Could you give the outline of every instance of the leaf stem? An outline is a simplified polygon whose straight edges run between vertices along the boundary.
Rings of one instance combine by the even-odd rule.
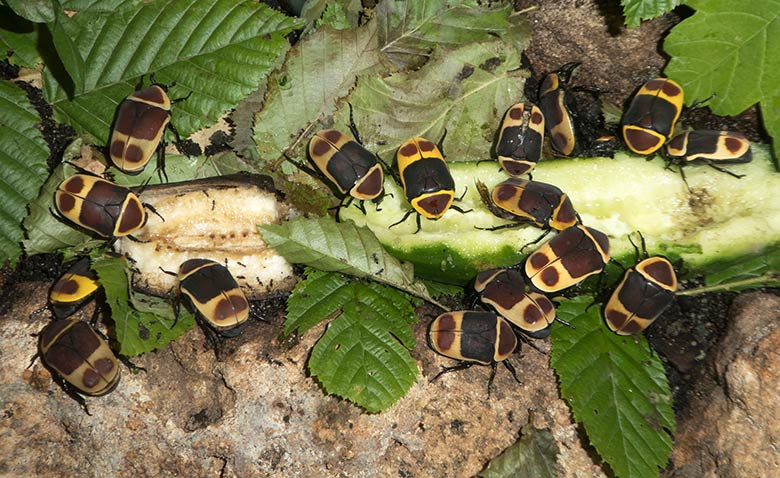
[[[754,287],[770,286],[774,282],[780,281],[780,271],[770,271],[760,276],[744,279],[731,282],[727,282],[709,286],[704,286],[677,292],[676,295],[681,296],[693,296],[706,293],[739,290]]]

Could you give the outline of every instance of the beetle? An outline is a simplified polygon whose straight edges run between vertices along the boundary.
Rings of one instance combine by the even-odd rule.
[[[622,120],[622,132],[624,140],[629,149],[635,153],[643,155],[651,154],[658,150],[672,136],[675,125],[680,116],[683,107],[684,95],[682,87],[671,79],[663,78],[655,78],[645,83],[638,91],[625,111]]]
[[[609,240],[605,234],[595,229],[580,224],[563,230],[557,235],[549,240],[527,257],[524,268],[525,273],[535,288],[542,292],[550,293],[559,291],[577,284],[592,275],[600,273],[610,259],[609,248]]]
[[[563,65],[558,71],[549,73],[543,78],[539,90],[539,107],[545,119],[545,128],[550,138],[553,149],[563,156],[577,155],[581,152],[580,143],[578,139],[579,132],[575,123],[574,106],[574,100],[568,90],[567,85],[574,71],[581,65],[578,61]]]
[[[70,268],[55,281],[49,291],[49,304],[53,314],[58,319],[63,319],[71,315],[88,302],[96,294],[100,287],[97,276],[90,268],[90,257],[84,257],[72,264]]]
[[[215,348],[215,353],[219,356],[218,343],[215,333],[223,337],[234,337],[242,331],[242,326],[249,318],[250,307],[246,297],[233,276],[225,266],[210,259],[195,258],[187,260],[180,265],[178,273],[180,291],[191,307],[209,340]]]
[[[430,347],[441,355],[461,361],[458,365],[444,368],[430,380],[432,382],[439,378],[442,374],[471,367],[475,364],[490,365],[492,369],[488,384],[488,397],[495,374],[497,363],[502,362],[518,381],[514,367],[506,360],[519,346],[516,336],[509,323],[495,313],[479,311],[457,311],[440,314],[429,326],[428,339]]]
[[[529,173],[541,159],[545,128],[545,119],[539,107],[530,103],[520,103],[512,105],[504,115],[496,146],[496,152],[499,163],[506,173],[512,176],[518,176]]]
[[[752,160],[751,142],[742,134],[735,132],[711,130],[693,130],[676,135],[665,147],[665,156],[668,163],[677,165],[685,179],[683,169],[687,164],[704,163],[717,170],[738,178],[743,176],[722,167],[718,164],[731,164],[746,163]]]
[[[555,185],[513,177],[496,184],[489,196],[485,185],[478,180],[475,183],[481,198],[486,206],[495,216],[517,222],[485,229],[492,230],[514,227],[529,223],[543,229],[562,230],[580,223],[580,219],[567,194],[564,193]]]
[[[84,400],[79,394],[94,396],[101,396],[107,394],[116,388],[121,376],[117,359],[104,338],[86,322],[74,319],[64,319],[51,322],[39,333],[39,355],[46,366],[55,372],[53,377],[62,379],[61,384],[68,394],[80,403],[88,414]]]
[[[319,170],[337,189],[343,195],[348,195],[353,198],[361,200],[374,200],[382,194],[384,179],[383,170],[375,154],[371,153],[357,141],[347,135],[336,130],[331,129],[317,132],[309,144],[309,154],[312,160]]]
[[[114,165],[126,174],[135,175],[142,172],[154,153],[157,152],[158,162],[157,166],[168,181],[164,169],[164,141],[163,136],[166,129],[171,129],[179,144],[180,140],[178,133],[170,122],[171,116],[171,106],[174,101],[170,99],[164,86],[159,84],[153,84],[146,88],[142,88],[139,84],[138,90],[132,93],[121,102],[118,109],[109,145],[109,154]]]
[[[517,327],[528,336],[535,338],[544,338],[548,336],[553,322],[556,318],[555,307],[550,299],[540,293],[528,290],[522,273],[513,269],[489,269],[478,274],[474,281],[474,288],[479,294],[482,302],[491,306],[504,318]]]
[[[55,205],[60,214],[79,226],[92,231],[103,237],[112,238],[130,235],[140,230],[146,224],[147,216],[144,206],[136,195],[127,188],[120,186],[98,177],[86,174],[75,174],[61,182],[55,194]]]
[[[392,227],[405,221],[411,213],[417,212],[417,231],[420,230],[420,216],[435,220],[441,217],[451,208],[463,213],[464,211],[452,204],[455,198],[455,187],[454,180],[439,148],[432,141],[419,137],[415,137],[403,143],[399,148],[397,154],[398,169],[405,196],[412,207],[401,220],[388,227]]]
[[[614,332],[620,335],[630,335],[638,333],[645,329],[671,305],[678,286],[675,270],[669,260],[660,256],[652,256],[641,261],[633,267],[626,270],[622,280],[615,289],[604,308],[604,317],[609,328]]]

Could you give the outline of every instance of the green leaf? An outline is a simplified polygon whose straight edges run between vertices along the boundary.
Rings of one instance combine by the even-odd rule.
[[[84,10],[72,18],[78,33],[73,39],[79,53],[89,67],[84,78],[84,94],[68,98],[74,88],[57,68],[44,71],[44,93],[53,105],[56,119],[74,126],[78,131],[90,134],[101,144],[106,144],[118,103],[134,89],[142,75],[155,74],[155,81],[172,86],[169,91],[171,98],[176,99],[192,94],[187,100],[176,104],[173,109],[173,122],[183,137],[213,122],[226,111],[236,106],[241,99],[257,88],[287,50],[288,44],[284,36],[302,23],[256,2],[228,0],[205,2],[194,0],[159,0],[134,7],[134,1],[116,11]]]
[[[178,317],[172,306],[162,298],[141,294],[132,290],[130,283],[130,265],[128,260],[123,257],[116,257],[101,254],[93,258],[91,266],[96,273],[105,292],[107,302],[111,310],[111,316],[114,322],[116,339],[120,346],[119,353],[124,356],[131,357],[162,348],[179,337],[194,326],[194,316],[181,308]]]
[[[408,352],[417,344],[411,326],[416,320],[408,295],[376,283],[351,281],[338,274],[314,271],[303,281],[308,283],[291,296],[287,321],[298,324],[288,328],[301,330],[304,324],[314,324],[330,316],[336,316],[313,349],[309,363],[309,370],[320,382],[326,391],[351,401],[372,413],[386,409],[407,393],[416,380],[418,373],[417,365]]]
[[[429,293],[433,297],[438,299],[443,296],[457,296],[464,297],[464,288],[460,286],[432,280],[425,280],[424,282]]]
[[[346,96],[353,87],[358,75],[375,67],[379,61],[376,27],[376,22],[370,22],[362,28],[338,31],[324,26],[298,43],[288,56],[283,69],[271,77],[263,109],[255,117],[254,138],[260,158],[264,161],[276,160],[292,145],[297,144],[316,122],[332,114],[337,100]]]
[[[10,8],[4,6],[0,6],[0,51],[6,52],[10,52],[8,59],[11,64],[23,67],[32,68],[40,62],[40,56],[38,52],[37,46],[39,39],[39,26],[14,14]]]
[[[520,477],[553,478],[558,476],[556,467],[558,456],[558,450],[556,442],[550,431],[545,429],[536,430],[530,422],[522,430],[521,438],[489,463],[485,470],[477,476],[484,478],[511,478]]]
[[[620,0],[623,7],[623,11],[625,18],[625,23],[628,28],[633,28],[638,26],[642,20],[649,20],[655,18],[671,11],[682,2],[679,0]]]
[[[310,219],[300,217],[279,225],[272,224],[259,226],[259,230],[267,244],[292,263],[304,264],[323,271],[345,273],[361,278],[367,277],[379,282],[392,286],[444,308],[430,297],[423,283],[415,280],[411,266],[400,263],[396,258],[386,252],[373,233],[367,227],[356,227],[352,222],[338,223],[329,217]]]
[[[14,265],[22,253],[21,244],[23,233],[21,222],[27,213],[26,206],[37,194],[47,175],[47,159],[49,155],[49,149],[38,128],[40,118],[23,90],[13,83],[6,81],[0,81],[0,147],[0,214],[0,263],[9,262]]]
[[[83,93],[86,65],[73,39],[77,34],[77,28],[73,20],[62,12],[58,10],[55,14],[55,18],[48,25],[59,58],[68,74],[70,82],[74,85],[74,93],[78,95]]]
[[[391,162],[397,148],[410,137],[423,136],[435,142],[439,141],[445,128],[447,133],[443,152],[448,161],[481,160],[489,158],[496,125],[507,108],[523,98],[522,89],[528,73],[517,69],[519,58],[507,44],[500,40],[465,45],[434,58],[419,70],[395,74],[385,78],[374,76],[361,77],[350,101],[354,108],[356,122],[367,146]],[[342,124],[348,122],[348,111],[342,109],[335,122]]]
[[[671,393],[663,365],[642,335],[630,336],[619,336],[609,331],[602,319],[597,307],[588,307],[593,299],[583,296],[562,303],[557,310],[558,316],[577,328],[572,328],[556,325],[551,335],[552,343],[551,363],[559,378],[561,393],[571,407],[575,420],[583,424],[591,442],[600,455],[610,466],[616,475],[622,478],[657,477],[660,469],[667,464],[672,448],[671,434],[675,427]]]
[[[95,12],[101,11],[110,12],[116,12],[121,9],[126,8],[135,8],[143,2],[143,0],[60,0],[60,3],[64,9],[71,10],[78,12],[88,11]]]
[[[739,2],[724,0],[692,0],[687,3],[697,12],[673,28],[664,43],[664,49],[671,57],[665,71],[668,76],[681,84],[685,91],[687,105],[713,97],[707,104],[714,113],[721,115],[737,115],[758,101],[761,105],[761,112],[766,129],[773,138],[776,164],[780,155],[780,94],[780,56],[775,53],[780,50],[780,0],[750,0]]]
[[[408,69],[418,67],[426,61],[435,47],[454,47],[467,44],[489,41],[495,36],[502,36],[509,27],[509,15],[512,7],[510,2],[483,2],[476,0],[449,1],[445,0],[431,0],[426,2],[386,1],[378,3],[376,11],[376,20],[379,24],[379,38],[382,53],[388,57],[399,69]]]
[[[37,23],[47,23],[54,20],[56,13],[55,9],[60,6],[53,0],[5,0],[6,4],[13,9],[16,14],[30,21]]]

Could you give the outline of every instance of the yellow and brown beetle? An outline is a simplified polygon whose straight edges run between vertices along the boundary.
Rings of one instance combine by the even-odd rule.
[[[654,256],[645,259],[626,271],[622,280],[613,292],[604,309],[604,316],[610,329],[620,335],[629,335],[638,333],[645,329],[667,309],[671,304],[678,286],[676,274],[673,266],[665,257]]]
[[[516,336],[509,323],[495,313],[478,311],[454,311],[439,315],[430,325],[428,335],[429,346],[437,352],[447,357],[462,361],[457,365],[444,368],[429,381],[433,382],[443,374],[471,367],[475,364],[490,365],[492,370],[488,383],[488,397],[495,374],[497,363],[502,362],[518,381],[514,367],[506,360],[519,346]]]
[[[595,229],[582,225],[578,225],[564,230],[541,246],[527,257],[524,268],[525,273],[535,288],[542,292],[553,293],[575,285],[592,275],[600,273],[610,259],[609,248],[609,240],[605,234]]]
[[[104,339],[86,322],[74,319],[65,319],[52,322],[43,329],[39,336],[39,355],[46,366],[53,371],[55,379],[62,379],[61,384],[65,390],[87,410],[84,400],[79,394],[94,396],[104,395],[114,390],[120,379],[119,365],[116,357]]]
[[[94,232],[103,237],[110,238],[128,236],[140,230],[146,223],[147,215],[143,205],[138,197],[127,188],[120,186],[98,177],[86,174],[76,174],[62,181],[55,193],[55,205],[60,214],[77,225]]]
[[[684,95],[682,87],[672,80],[665,78],[655,78],[645,83],[636,94],[624,113],[622,121],[622,131],[624,140],[629,149],[635,153],[648,156],[658,150],[673,134],[675,125],[680,116],[683,107]]]
[[[491,269],[479,273],[476,277],[474,283],[474,288],[479,294],[482,302],[491,306],[504,318],[527,335],[534,338],[543,338],[549,335],[552,324],[556,319],[555,307],[550,299],[540,293],[528,290],[521,272],[511,269]]]

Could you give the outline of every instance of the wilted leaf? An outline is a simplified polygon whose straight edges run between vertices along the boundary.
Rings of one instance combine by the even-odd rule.
[[[423,2],[411,2],[385,1],[378,4],[376,12],[376,20],[379,24],[379,40],[382,52],[400,69],[412,69],[426,62],[435,47],[455,47],[468,44],[490,41],[493,37],[504,35],[509,27],[509,14],[512,7],[511,2],[481,2],[477,0],[430,0]]]
[[[345,97],[353,86],[358,75],[376,66],[379,60],[375,21],[360,28],[336,31],[328,27],[323,27],[298,43],[288,56],[283,69],[271,77],[264,107],[255,117],[254,138],[260,158],[264,161],[278,160],[290,146],[296,144],[306,132],[306,127],[324,119],[328,115],[332,114],[339,99]]]
[[[417,71],[398,73],[385,78],[374,76],[362,77],[349,99],[355,110],[355,120],[367,146],[391,163],[400,144],[412,137],[422,136],[438,143],[445,129],[447,134],[442,151],[448,161],[482,160],[489,159],[495,131],[505,111],[510,105],[523,99],[524,79],[529,75],[526,71],[518,70],[519,58],[513,48],[499,39],[467,45],[441,55],[437,55]],[[342,109],[336,119],[339,124],[348,123],[348,110]]]
[[[544,429],[538,430],[529,423],[522,430],[521,438],[489,463],[485,470],[477,476],[484,478],[513,478],[517,477],[552,478],[558,476],[556,468],[558,453],[556,442],[549,430]]]

